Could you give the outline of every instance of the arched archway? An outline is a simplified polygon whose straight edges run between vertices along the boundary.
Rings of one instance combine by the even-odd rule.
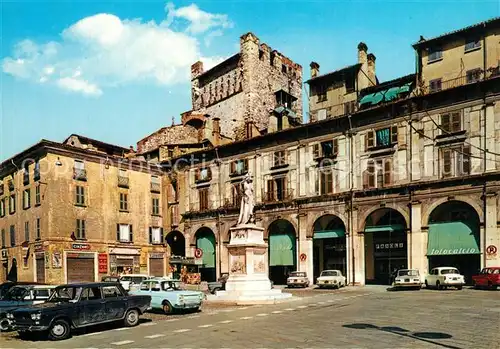
[[[9,281],[16,282],[18,281],[17,268],[17,262],[16,258],[13,258],[12,261],[11,267],[7,277],[8,282]]]
[[[471,283],[472,275],[478,272],[481,266],[480,253],[480,217],[474,208],[470,205],[462,201],[453,200],[441,204],[432,211],[429,216],[428,246],[427,253],[429,265],[429,270],[435,267],[444,266],[456,267],[465,277],[467,283]]]
[[[346,230],[343,221],[337,216],[328,214],[320,217],[314,222],[313,229],[313,251],[314,281],[320,275],[321,271],[329,269],[341,270],[344,276],[347,274],[346,253],[346,239],[345,234]]]
[[[268,230],[269,244],[268,248],[269,260],[269,276],[270,280],[279,285],[285,284],[289,273],[296,270],[297,263],[296,252],[296,232],[292,224],[288,220],[280,219],[270,224]]]
[[[171,256],[177,256],[184,257],[185,255],[185,238],[183,234],[179,231],[173,231],[169,232],[166,237],[167,244],[169,245],[171,252]]]
[[[195,234],[196,244],[196,248],[203,250],[202,261],[202,265],[200,268],[201,277],[201,281],[205,281],[210,282],[216,281],[216,241],[214,233],[211,229],[206,227],[201,227]]]
[[[391,276],[394,270],[407,267],[408,263],[407,256],[407,228],[406,221],[402,214],[394,209],[390,208],[381,208],[374,211],[366,218],[364,231],[365,249],[365,277],[366,283],[387,284],[391,282]]]

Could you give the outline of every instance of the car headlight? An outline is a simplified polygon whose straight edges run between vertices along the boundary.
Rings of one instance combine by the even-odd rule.
[[[184,296],[183,295],[179,295],[179,298],[178,296],[179,303],[183,303],[184,301]]]
[[[6,316],[8,319],[14,319],[14,317],[12,313],[7,313]]]
[[[41,313],[33,313],[35,314],[31,314],[31,319],[34,320],[40,320],[41,318]]]

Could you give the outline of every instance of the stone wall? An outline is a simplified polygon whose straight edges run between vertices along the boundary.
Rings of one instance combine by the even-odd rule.
[[[188,125],[174,125],[169,127],[165,127],[144,138],[137,143],[137,151],[139,154],[151,151],[151,150],[158,149],[162,145],[172,144],[193,143],[199,142],[198,131],[195,127]]]

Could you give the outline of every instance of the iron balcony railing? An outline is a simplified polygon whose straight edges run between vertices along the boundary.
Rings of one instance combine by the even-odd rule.
[[[118,176],[118,186],[124,188],[129,188],[129,178],[126,176]]]
[[[150,188],[151,192],[157,193],[160,193],[161,191],[161,185],[160,183],[156,183],[152,182],[151,185],[151,190]]]
[[[87,178],[87,174],[85,169],[76,169],[76,167],[73,171],[73,179],[78,180],[86,180]]]
[[[263,194],[263,203],[280,202],[289,201],[293,199],[293,189],[289,188],[286,188],[281,190],[265,191]]]

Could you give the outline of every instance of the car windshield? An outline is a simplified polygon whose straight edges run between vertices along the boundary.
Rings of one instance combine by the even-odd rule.
[[[399,270],[398,272],[398,276],[419,276],[419,274],[418,270]]]
[[[306,277],[306,273],[304,272],[291,272],[290,275],[290,277]]]
[[[82,292],[82,288],[80,287],[59,287],[54,290],[54,292],[50,298],[49,298],[48,302],[56,303],[61,302],[75,302],[79,299],[80,295]]]
[[[459,271],[457,269],[451,268],[449,269],[445,269],[441,270],[441,274],[459,274]]]
[[[142,281],[147,278],[140,276],[123,276],[119,279],[122,281],[130,281],[130,282],[138,284],[142,282]]]
[[[19,301],[23,300],[29,295],[29,291],[26,288],[22,287],[12,287],[6,294],[4,298],[2,299],[6,300],[15,301]]]
[[[162,289],[166,291],[169,290],[181,290],[181,286],[179,281],[164,281],[160,284],[162,285]]]
[[[323,271],[321,274],[321,276],[337,276],[337,271]]]
[[[118,282],[119,280],[119,278],[117,277],[103,277],[102,280],[104,282]]]

